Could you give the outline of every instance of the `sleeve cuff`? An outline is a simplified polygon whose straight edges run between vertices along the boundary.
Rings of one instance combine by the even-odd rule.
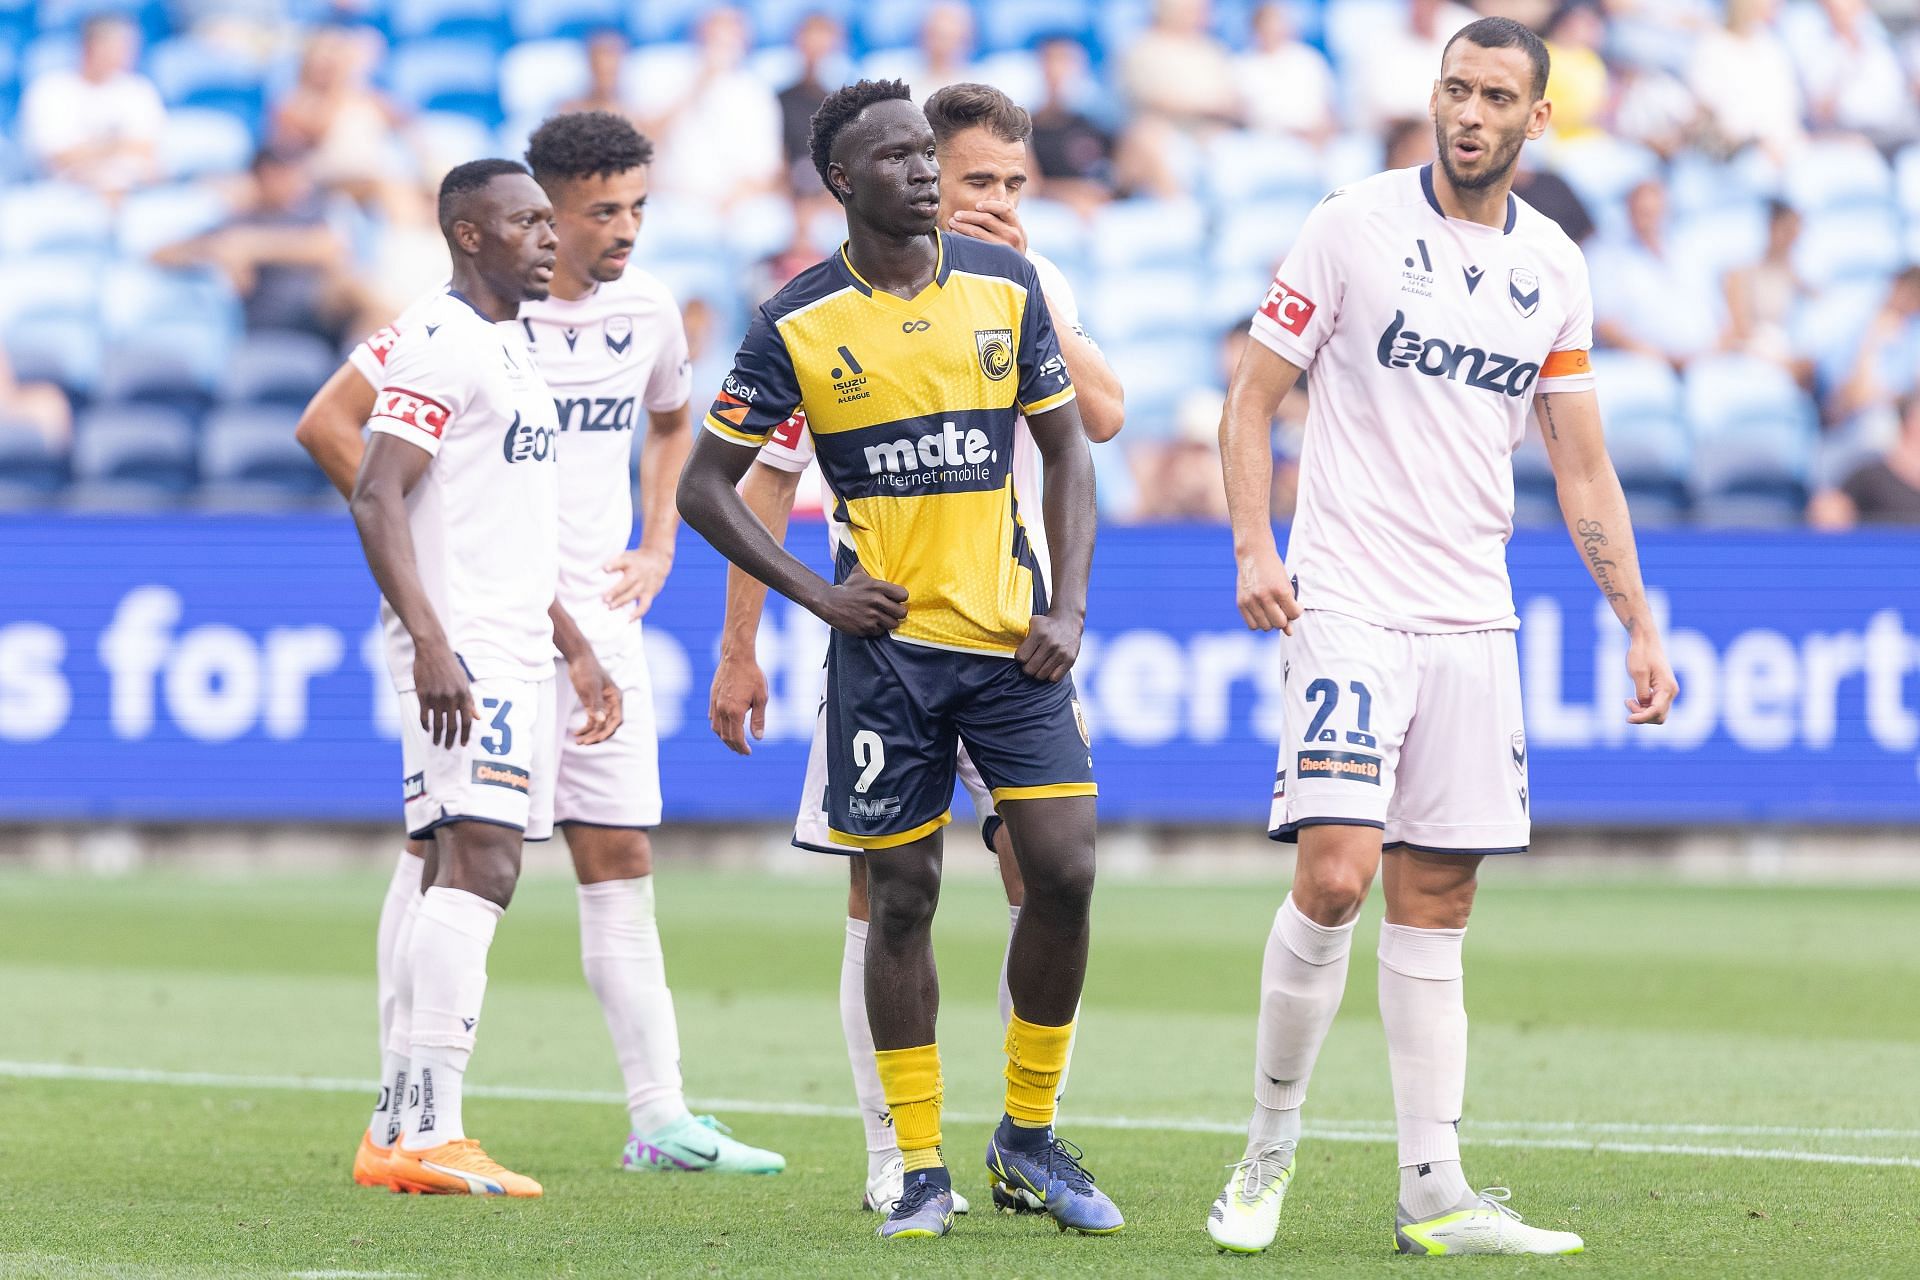
[[[1076,397],[1076,390],[1070,386],[1060,392],[1036,402],[1021,405],[1021,412],[1027,416],[1044,413],[1073,401]]]
[[[1256,313],[1250,325],[1249,332],[1251,337],[1276,354],[1303,369],[1312,362],[1315,352],[1262,314]]]
[[[734,444],[758,449],[766,443],[766,437],[745,433],[717,420],[713,415],[709,414],[704,419],[704,429]]]
[[[431,433],[409,423],[394,418],[374,417],[367,422],[367,431],[394,436],[419,448],[431,457],[439,452],[441,441]]]

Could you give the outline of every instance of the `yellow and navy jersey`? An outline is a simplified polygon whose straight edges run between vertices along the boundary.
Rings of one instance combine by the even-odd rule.
[[[1075,395],[1034,269],[1009,247],[938,233],[938,261],[933,282],[909,300],[870,287],[852,267],[844,247],[830,259],[802,273],[759,309],[706,419],[707,429],[731,441],[756,448],[802,407],[822,471],[837,499],[852,545],[838,556],[837,572],[842,579],[855,565],[908,591],[907,619],[893,634],[900,640],[969,652],[1011,655],[1026,636],[1032,614],[1045,611],[1044,590],[1014,497],[1012,474],[1016,417],[1047,412]]]

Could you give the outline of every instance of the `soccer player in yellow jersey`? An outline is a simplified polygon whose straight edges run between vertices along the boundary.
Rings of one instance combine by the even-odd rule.
[[[862,81],[828,96],[811,124],[815,167],[847,213],[848,241],[833,258],[799,275],[758,312],[680,481],[682,516],[735,564],[828,622],[828,816],[833,841],[866,849],[871,913],[865,986],[878,1068],[906,1167],[904,1192],[879,1232],[886,1239],[944,1235],[952,1225],[952,1182],[940,1150],[941,1077],[935,1035],[938,989],[930,936],[959,742],[964,741],[1010,828],[1027,893],[1010,949],[1005,1114],[986,1151],[992,1180],[1033,1194],[1064,1227],[1106,1234],[1122,1227],[1122,1217],[1050,1126],[1084,976],[1094,859],[1095,806],[1091,759],[1069,673],[1081,642],[1095,521],[1092,464],[1070,381],[1032,265],[1008,247],[941,233],[934,133],[903,83]],[[830,585],[782,549],[734,489],[771,433],[803,404],[819,460],[850,531]],[[1010,479],[1015,418],[1023,412],[1042,457],[1052,593],[1041,583]]]

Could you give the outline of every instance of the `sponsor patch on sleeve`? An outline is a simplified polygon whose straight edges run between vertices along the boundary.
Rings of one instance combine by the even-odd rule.
[[[771,442],[789,450],[797,449],[807,429],[806,414],[802,410],[796,412],[776,427],[771,436]]]
[[[1380,757],[1368,754],[1338,751],[1303,751],[1296,753],[1295,778],[1301,781],[1320,778],[1348,780],[1380,785],[1382,762]]]
[[[431,397],[403,388],[390,386],[382,389],[377,399],[373,416],[377,418],[391,419],[413,427],[437,439],[441,437],[450,418],[450,409]]]
[[[530,775],[527,770],[510,765],[477,760],[471,766],[471,780],[476,784],[504,787],[523,793],[530,793]]]
[[[1589,353],[1583,349],[1550,352],[1541,367],[1540,380],[1589,374],[1592,370]]]
[[[1260,313],[1279,326],[1297,337],[1302,336],[1316,309],[1315,302],[1277,278],[1267,292],[1259,309]]]
[[[377,363],[383,368],[399,337],[399,332],[392,324],[381,328],[365,339],[365,345]]]

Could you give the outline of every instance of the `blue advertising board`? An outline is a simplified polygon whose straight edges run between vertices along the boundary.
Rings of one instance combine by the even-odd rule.
[[[375,594],[344,516],[0,517],[0,820],[396,820],[401,777],[393,701],[375,627]],[[1641,550],[1683,693],[1669,725],[1636,729],[1625,724],[1624,634],[1605,611],[1563,533],[1522,531],[1511,545],[1536,818],[1543,823],[1920,822],[1920,532],[1647,532]],[[1224,528],[1106,528],[1096,556],[1087,641],[1076,675],[1094,739],[1103,818],[1152,822],[1265,822],[1278,732],[1279,637],[1247,633],[1233,608],[1233,566]],[[773,693],[766,738],[746,760],[720,746],[705,722],[724,588],[724,563],[696,537],[683,535],[672,580],[647,620],[668,821],[788,820],[796,802],[821,673],[824,626],[778,597],[771,602],[760,645]],[[788,541],[815,565],[825,561],[820,526],[799,522]]]

